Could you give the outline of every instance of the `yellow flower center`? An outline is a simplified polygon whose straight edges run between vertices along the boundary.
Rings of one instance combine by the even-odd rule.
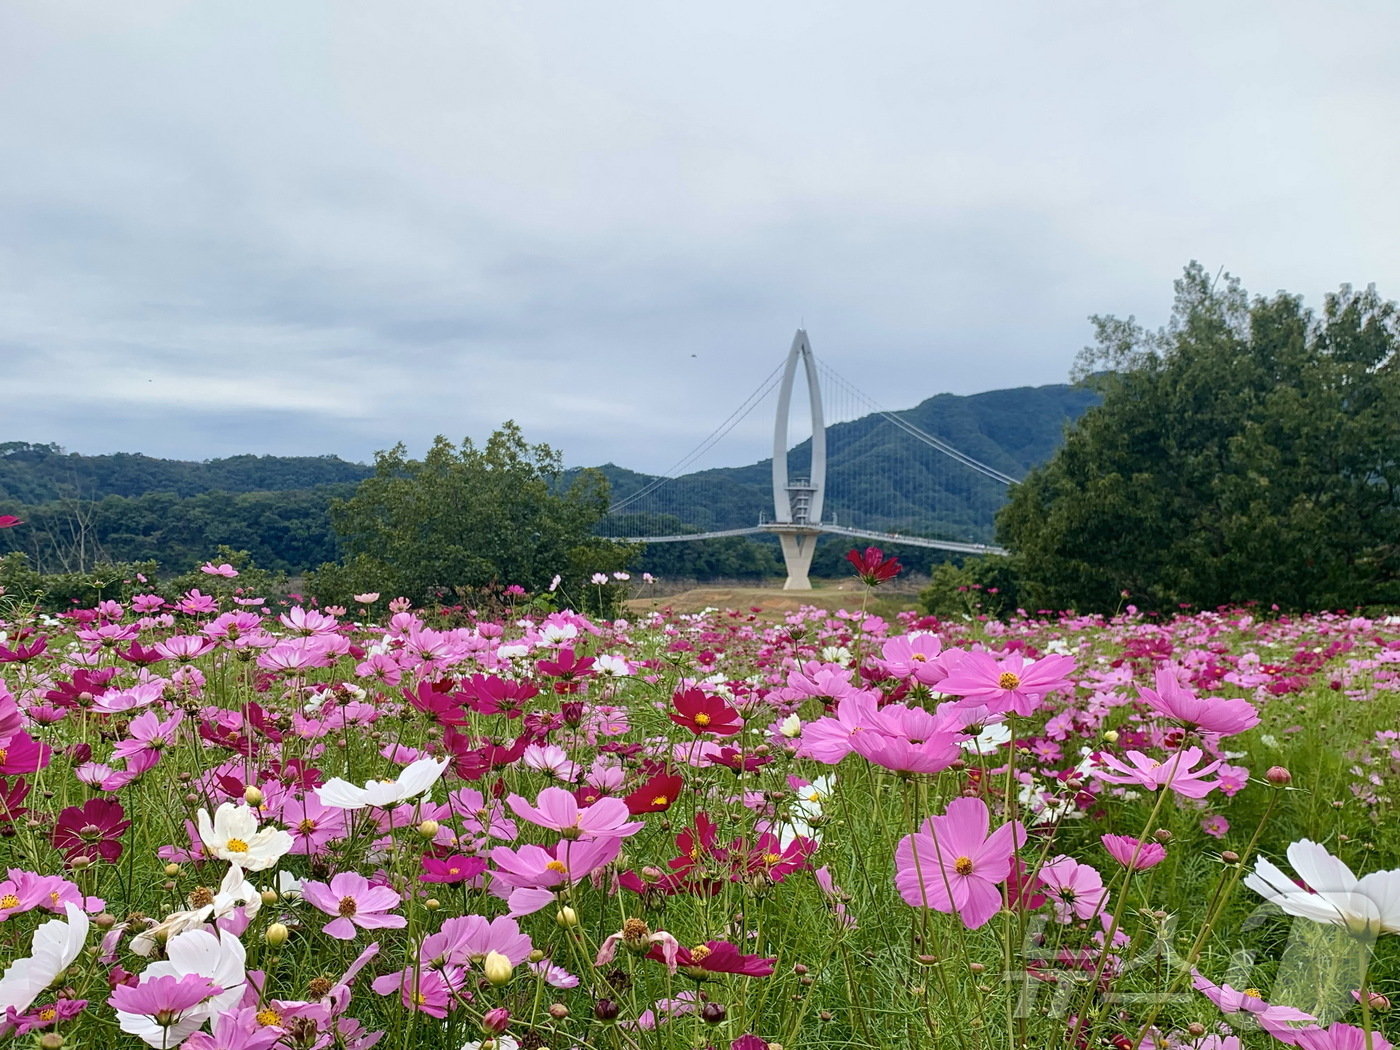
[[[269,1009],[260,1010],[256,1015],[256,1020],[259,1026],[266,1027],[276,1025],[280,1025],[282,1018],[275,1010]]]
[[[1248,997],[1258,999],[1262,999],[1262,994],[1260,990],[1256,988],[1248,988],[1243,990],[1242,994]]]
[[[692,962],[697,963],[701,962],[712,954],[712,950],[703,945],[692,948],[690,953]]]
[[[414,1004],[420,1006],[426,1003],[427,1000],[425,995],[420,992],[414,992],[412,996],[412,1000]]]
[[[965,876],[970,875],[973,871],[973,861],[969,858],[965,856],[960,856],[955,860],[954,867],[954,871],[959,875]]]
[[[308,835],[314,832],[317,826],[315,821],[310,819],[304,819],[297,825],[299,833],[304,835]]]
[[[4,908],[8,909],[17,907],[20,903],[19,899],[15,894],[7,893],[0,897],[0,908]]]
[[[1015,690],[1021,685],[1021,679],[1017,674],[1010,672],[1004,672],[999,675],[998,682],[999,687],[1004,690]]]
[[[339,903],[338,910],[339,914],[344,917],[351,917],[355,915],[357,911],[357,904],[353,897],[346,897],[341,899]]]
[[[5,763],[8,759],[8,749],[6,748],[0,747],[0,764]]]
[[[780,854],[770,852],[764,854],[763,859],[764,864],[770,867],[779,863],[782,859]]]
[[[567,872],[566,866],[561,862],[557,860],[552,860],[545,865],[546,869],[562,874]]]
[[[702,727],[710,724],[712,720],[710,716],[703,712],[701,712],[694,715],[693,720],[695,724]]]
[[[56,1008],[52,1006],[46,1006],[39,1011],[39,1016],[42,1021],[46,1022],[50,1022],[56,1019],[57,1013]]]
[[[248,852],[249,848],[248,844],[243,840],[236,838],[231,838],[226,842],[225,849],[231,852],[240,853],[244,853]]]
[[[669,805],[670,801],[667,795],[662,794],[656,796],[651,799],[651,805],[664,806]]]
[[[912,661],[923,662],[927,662],[928,658],[926,654],[920,653],[916,653],[911,656]]]

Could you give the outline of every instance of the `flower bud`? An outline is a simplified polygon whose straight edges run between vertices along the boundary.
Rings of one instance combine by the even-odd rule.
[[[426,910],[435,911],[441,907],[441,902],[436,898],[428,898],[423,902]]]
[[[268,926],[263,937],[264,941],[268,946],[276,948],[286,943],[290,935],[289,927],[280,922],[275,922]]]
[[[563,1003],[555,1002],[548,1007],[548,1015],[555,1020],[563,1020],[569,1017],[570,1012],[567,1006]]]
[[[179,864],[169,863],[163,869],[165,875],[172,878],[181,874],[182,869]]]
[[[1269,768],[1265,774],[1266,781],[1272,785],[1277,786],[1285,786],[1291,783],[1292,777],[1291,773],[1287,768],[1280,766],[1274,766]]]
[[[1167,829],[1158,829],[1152,834],[1155,841],[1161,844],[1169,843],[1173,838],[1173,833]]]
[[[595,1002],[592,1012],[596,1020],[607,1022],[614,1021],[619,1016],[620,1008],[614,1000],[608,999],[602,999]]]
[[[259,894],[262,905],[271,905],[277,902],[279,895],[275,890],[264,890]]]
[[[1221,853],[1221,861],[1231,865],[1238,864],[1240,859],[1238,854],[1233,851],[1225,851]]]
[[[116,923],[116,917],[109,912],[103,912],[94,919],[93,923],[98,929],[105,930],[110,930]]]
[[[727,1008],[722,1004],[714,1002],[706,1002],[701,1010],[701,1017],[703,1021],[714,1024],[724,1021],[727,1015]]]
[[[482,1018],[481,1025],[483,1032],[490,1034],[501,1034],[509,1027],[510,1015],[509,1010],[498,1007],[487,1011]],[[493,952],[487,956],[492,955],[497,954]]]
[[[540,949],[533,949],[528,957],[530,962],[535,963],[542,961],[545,957],[544,951]]]
[[[65,1045],[65,1039],[60,1033],[54,1032],[47,1032],[38,1040],[38,1046],[43,1050],[61,1050]]]
[[[789,739],[794,739],[800,736],[802,732],[802,724],[800,718],[795,714],[790,714],[779,724],[779,731],[782,736]]]
[[[503,954],[495,950],[488,952],[482,964],[483,973],[489,983],[495,986],[500,986],[509,982],[513,974],[513,966],[509,959]]]
[[[1116,743],[1121,735],[1115,730],[1110,729],[1105,731],[1103,734],[1103,739],[1109,743]]]
[[[576,911],[571,907],[565,906],[560,908],[556,915],[555,919],[556,923],[562,927],[569,928],[577,927],[579,921]]]
[[[253,785],[249,785],[244,789],[243,796],[245,802],[250,806],[254,807],[261,806],[264,800],[264,794],[259,788]]]
[[[440,824],[435,820],[428,819],[421,822],[417,827],[417,832],[422,838],[430,840],[436,836],[439,830]]]

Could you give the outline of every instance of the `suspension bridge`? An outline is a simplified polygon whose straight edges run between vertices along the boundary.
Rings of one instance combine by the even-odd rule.
[[[1006,553],[990,543],[992,517],[1017,479],[928,432],[909,411],[889,412],[814,355],[806,332],[798,329],[787,356],[730,416],[668,472],[617,496],[603,524],[602,533],[627,543],[678,543],[762,534],[778,537],[786,568],[785,590],[810,590],[809,572],[819,537],[832,534],[875,544],[922,547],[967,554]],[[736,471],[690,470],[694,465],[777,391],[771,462]],[[811,437],[790,450],[794,388],[800,371],[805,380]],[[823,399],[823,380],[835,399]]]

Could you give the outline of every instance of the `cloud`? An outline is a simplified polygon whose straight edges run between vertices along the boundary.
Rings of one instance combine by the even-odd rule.
[[[1257,292],[1288,288],[1313,300],[1343,281],[1400,289],[1393,239],[1398,207],[1384,180],[1400,163],[1400,141],[1381,134],[1400,99],[1400,71],[1389,53],[1400,12],[1283,2],[1047,5],[1032,0],[959,8],[903,2],[662,3],[471,5],[431,0],[405,8],[339,3],[213,5],[147,0],[95,7],[72,0],[32,0],[7,6],[2,32],[11,105],[0,118],[11,161],[0,173],[0,365],[5,371],[5,439],[56,441],[80,450],[335,452],[358,459],[401,440],[420,451],[435,433],[480,438],[509,417],[577,462],[662,470],[711,432],[782,358],[795,327],[805,323],[819,357],[898,408],[936,394],[1063,380],[1096,312],[1165,321],[1173,278],[1190,258],[1236,271]],[[706,465],[765,457],[771,418],[755,411]]]

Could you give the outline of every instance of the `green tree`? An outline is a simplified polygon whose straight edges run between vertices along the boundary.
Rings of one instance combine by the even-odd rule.
[[[1094,317],[1098,343],[1080,355],[1079,378],[1100,390],[1104,400],[1073,425],[1057,455],[1018,486],[998,520],[1000,540],[1018,554],[1030,606],[1110,611],[1128,600],[1159,610],[1183,603],[1206,607],[1254,600],[1296,609],[1400,602],[1400,329],[1396,305],[1347,286],[1326,298],[1320,317],[1286,292],[1251,301],[1233,277],[1214,280],[1194,262],[1176,284],[1176,305],[1168,328],[1148,333],[1130,318]]]
[[[479,448],[468,439],[458,448],[439,435],[422,461],[408,458],[403,444],[375,456],[375,474],[361,483],[351,498],[333,503],[330,517],[347,557],[343,564],[322,566],[308,585],[321,598],[345,600],[350,590],[371,590],[424,602],[474,597],[477,593],[514,584],[535,592],[546,588],[556,573],[574,582],[593,573],[621,569],[632,549],[591,535],[608,506],[607,481],[596,471],[581,471],[565,483],[560,455],[544,444],[528,445],[517,426],[509,421]]]

